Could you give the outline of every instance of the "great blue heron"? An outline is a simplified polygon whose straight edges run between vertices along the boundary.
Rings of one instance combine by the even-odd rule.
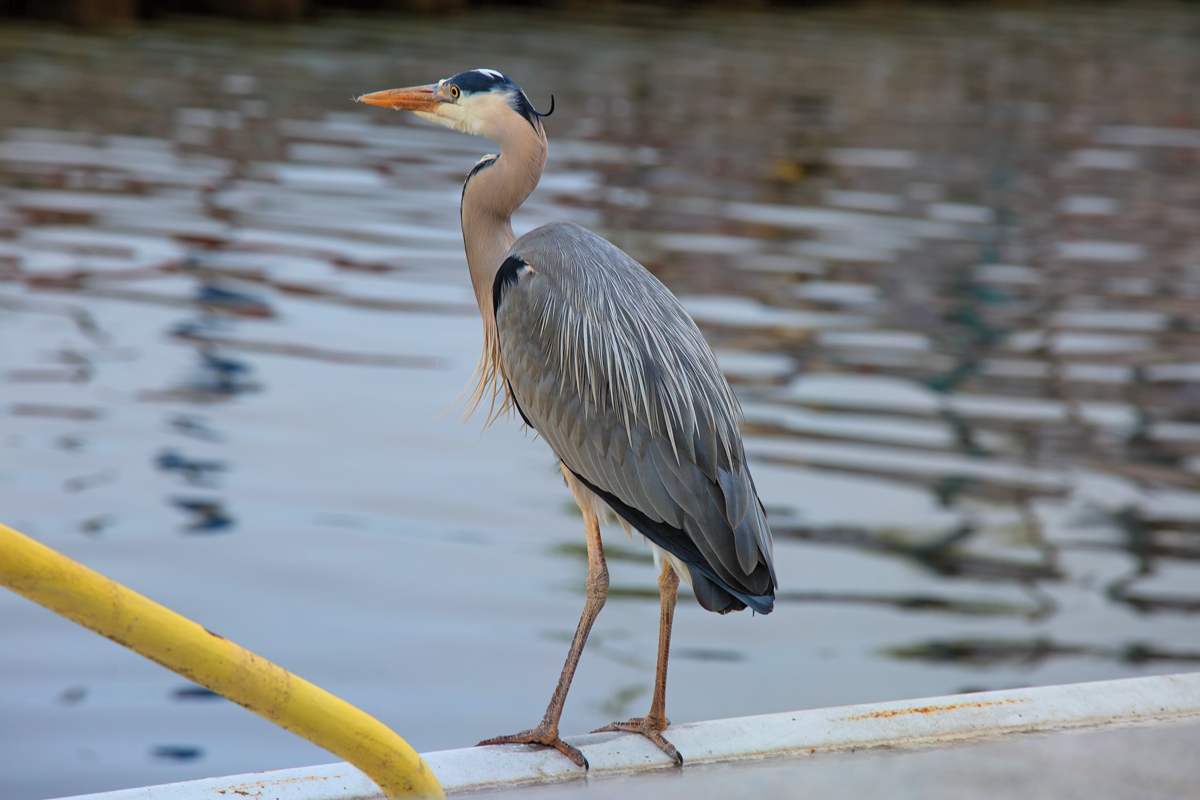
[[[479,743],[538,743],[556,748],[582,768],[588,764],[580,751],[559,738],[558,724],[576,664],[610,585],[597,520],[611,508],[627,532],[635,528],[648,540],[660,570],[661,615],[656,680],[649,714],[600,729],[642,733],[680,764],[683,758],[666,738],[665,689],[671,629],[679,578],[690,584],[702,608],[722,614],[750,607],[763,615],[772,611],[776,584],[771,533],[745,460],[739,429],[740,407],[698,328],[666,287],[626,253],[588,230],[571,223],[550,223],[516,238],[509,219],[538,184],[547,156],[547,140],[540,115],[517,85],[496,70],[477,69],[428,85],[363,94],[358,101],[413,113],[450,128],[495,140],[501,154],[484,156],[469,173],[462,190],[461,221],[468,265],[483,322],[484,340],[471,409],[487,394],[518,413],[551,447],[584,518],[589,562],[585,607],[550,705],[537,728]]]

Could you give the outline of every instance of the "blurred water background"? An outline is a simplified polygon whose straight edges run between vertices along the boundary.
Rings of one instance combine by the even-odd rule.
[[[773,615],[716,617],[685,598],[676,618],[668,712],[676,722],[851,703],[1197,669],[1200,650],[1200,6],[1108,3],[1091,6],[899,6],[732,12],[607,6],[603,11],[491,10],[446,16],[332,16],[287,27],[172,19],[98,32],[7,22],[0,40],[0,511],[11,525],[361,706],[424,751],[464,746],[540,720],[582,606],[586,559],[580,519],[546,446],[509,419],[480,434],[481,415],[460,426],[457,398],[478,359],[480,327],[461,248],[457,206],[464,173],[495,145],[351,101],[352,96],[489,66],[508,73],[543,111],[555,95],[548,172],[515,223],[518,233],[554,219],[577,220],[626,248],[679,295],[714,347],[746,410],[746,448],[775,532],[781,589]],[[8,592],[0,593],[0,797],[17,800],[331,761],[329,754]],[[649,553],[614,527],[605,532],[613,584],[566,705],[565,734],[643,712],[652,684],[659,606]]]

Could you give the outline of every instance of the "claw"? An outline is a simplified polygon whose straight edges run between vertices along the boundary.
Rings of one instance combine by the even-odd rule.
[[[496,737],[479,742],[476,746],[485,746],[505,744],[536,744],[551,747],[562,753],[578,766],[588,771],[589,763],[580,750],[562,740],[555,731],[545,730],[540,727],[511,735]]]
[[[656,745],[678,765],[682,767],[684,760],[673,744],[666,740],[662,733],[669,725],[669,719],[653,720],[649,718],[635,718],[625,722],[615,722],[595,730],[593,733],[606,732],[629,732],[643,735]]]

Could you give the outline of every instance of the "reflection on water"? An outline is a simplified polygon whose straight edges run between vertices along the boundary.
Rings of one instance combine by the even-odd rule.
[[[1049,658],[1086,656],[1093,658],[1109,659],[1139,665],[1156,661],[1177,663],[1180,669],[1189,669],[1188,665],[1200,663],[1200,651],[1163,650],[1140,642],[1116,647],[1061,644],[1046,638],[1008,641],[1000,640],[965,640],[933,641],[890,649],[889,654],[898,658],[926,660],[932,662],[949,661],[985,667],[1007,662],[1034,666]]]
[[[172,497],[170,503],[190,516],[189,524],[185,527],[188,533],[202,533],[206,534],[224,532],[232,527],[235,521],[229,514],[220,500],[200,498],[194,498]]]
[[[225,470],[226,466],[223,462],[213,460],[209,461],[189,459],[176,450],[168,449],[160,453],[156,459],[157,468],[165,472],[174,472],[180,475],[188,484],[200,486],[216,486],[216,476]]]
[[[347,19],[288,29],[176,24],[91,36],[34,28],[2,32],[0,100],[0,478],[5,520],[221,630],[374,711],[423,749],[456,746],[529,723],[546,698],[577,612],[587,554],[546,450],[509,423],[479,436],[443,415],[477,358],[478,321],[461,251],[457,205],[463,174],[492,145],[348,103],[348,96],[489,65],[507,70],[541,106],[555,93],[549,170],[515,227],[571,218],[614,239],[669,284],[703,328],[744,405],[746,445],[776,536],[782,586],[776,615],[720,620],[680,607],[672,701],[675,720],[1188,668],[1200,649],[1200,97],[1200,17],[1189,5],[1084,10],[890,9],[667,18],[629,9],[590,19],[532,14],[443,19]],[[163,704],[204,694],[85,642],[9,598],[0,600],[16,646],[0,657],[0,772],[18,798],[320,761],[324,756],[213,704]],[[637,711],[652,681],[658,591],[646,551],[617,537],[610,544],[614,584],[569,703],[564,729],[581,731]]]

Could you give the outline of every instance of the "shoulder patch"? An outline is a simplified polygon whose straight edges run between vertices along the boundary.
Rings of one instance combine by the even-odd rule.
[[[497,273],[493,285],[493,312],[497,313],[502,300],[504,291],[511,285],[517,282],[521,271],[528,268],[528,264],[518,256],[509,256],[504,262]]]

